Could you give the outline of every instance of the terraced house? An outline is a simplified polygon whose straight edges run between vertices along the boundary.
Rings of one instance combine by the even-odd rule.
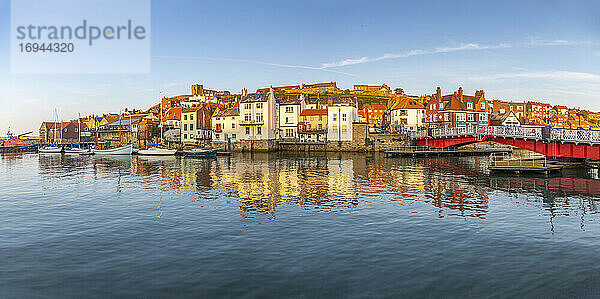
[[[297,139],[298,135],[298,127],[299,117],[301,113],[306,107],[306,102],[303,95],[301,95],[300,98],[281,101],[278,106],[279,110],[279,125],[280,139]]]
[[[442,96],[440,87],[437,87],[436,93],[432,95],[430,100],[426,106],[426,121],[429,127],[442,127],[447,126],[451,127],[471,125],[487,125],[489,120],[488,103],[485,99],[484,91],[480,90],[476,91],[474,96],[464,95],[462,87],[456,92],[452,94]]]
[[[274,97],[273,88],[267,93],[262,93],[248,94],[240,101],[239,112],[240,116],[239,123],[242,131],[239,137],[240,140],[275,140],[278,135],[278,121],[277,104],[278,100]]]

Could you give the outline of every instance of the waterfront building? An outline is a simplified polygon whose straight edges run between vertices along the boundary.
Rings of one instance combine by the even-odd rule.
[[[383,85],[354,85],[353,88],[355,94],[371,95],[382,96],[388,96],[392,94],[392,90],[385,84],[381,84]]]
[[[327,107],[328,117],[327,122],[328,128],[327,141],[352,141],[353,125],[358,119],[358,101],[356,97],[329,97],[328,100],[328,109]]]
[[[181,143],[186,144],[196,144],[198,139],[197,132],[197,125],[199,114],[200,107],[192,107],[183,110],[181,114],[182,119],[181,120],[181,134],[180,132]]]
[[[278,106],[279,116],[279,125],[280,139],[291,139],[295,140],[298,136],[298,129],[299,117],[301,113],[306,107],[306,102],[303,94],[297,99],[292,99],[280,101]]]
[[[442,96],[440,87],[438,87],[435,94],[432,95],[430,100],[426,107],[426,121],[430,126],[435,127],[447,126],[451,127],[471,125],[487,125],[489,116],[488,107],[488,103],[485,99],[484,90],[477,90],[474,96],[464,95],[462,88],[452,94]]]
[[[327,131],[328,109],[304,109],[299,117],[298,130],[299,142],[327,142]]]
[[[305,97],[306,105],[305,109],[326,109],[327,107],[328,102],[326,97],[314,96],[307,96]]]
[[[212,122],[212,117],[219,112],[226,109],[221,105],[220,105],[215,102],[205,102],[199,106],[200,108],[197,112],[197,133],[196,135],[198,140],[204,142],[209,142],[212,138],[213,129]]]
[[[380,103],[374,102],[376,103],[371,103],[363,105],[362,114],[366,123],[370,126],[381,127],[383,122],[383,118],[387,108],[387,103],[379,102]]]
[[[239,112],[240,116],[239,123],[242,128],[242,132],[239,137],[242,140],[273,140],[277,138],[278,134],[278,122],[277,103],[278,101],[275,97],[272,89],[267,93],[261,93],[249,94],[240,101]]]
[[[425,125],[426,113],[424,106],[413,99],[405,97],[397,101],[392,102],[390,107],[388,107],[389,111],[389,120],[390,128],[395,131],[415,131]]]
[[[164,129],[179,129],[181,125],[182,109],[182,107],[172,107],[165,111],[164,113],[163,122],[162,120],[162,125]]]
[[[213,141],[224,142],[234,142],[238,140],[238,136],[240,136],[239,116],[240,114],[239,107],[232,107],[216,113],[212,118],[213,131],[214,133],[213,137]]]
[[[493,126],[520,126],[521,124],[520,118],[512,111],[506,111],[508,112],[500,113],[491,113],[490,115],[489,124]]]

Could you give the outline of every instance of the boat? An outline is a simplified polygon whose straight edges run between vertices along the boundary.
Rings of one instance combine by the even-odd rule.
[[[67,154],[81,154],[91,151],[88,149],[84,149],[80,147],[81,143],[81,125],[80,121],[81,117],[82,116],[78,115],[78,142],[76,147],[72,147],[64,150],[64,153]]]
[[[48,146],[44,146],[39,148],[38,151],[40,153],[62,153],[63,151],[62,147],[54,146],[50,145]]]
[[[127,145],[112,148],[102,149],[93,149],[92,152],[96,155],[131,155],[133,147],[132,143]]]
[[[73,147],[71,148],[65,149],[64,152],[66,154],[85,154],[91,151],[88,149],[81,148],[77,147]]]
[[[211,149],[193,148],[195,149],[185,150],[183,151],[183,155],[187,157],[216,157],[218,150],[219,149]]]
[[[11,152],[24,152],[35,151],[37,148],[37,146],[32,144],[27,143],[19,137],[32,133],[30,132],[16,136],[13,136],[9,129],[8,135],[7,133],[8,138],[4,140],[0,140],[0,153]]]
[[[171,149],[160,147],[156,146],[158,147],[150,147],[146,149],[142,150],[138,150],[138,155],[145,155],[160,156],[171,155],[175,155],[175,154],[177,150],[175,149]]]
[[[160,122],[160,144],[156,144],[150,145],[145,149],[142,149],[138,150],[137,154],[140,155],[163,156],[166,156],[175,155],[177,151],[178,150],[166,148],[162,146],[163,138],[163,130],[162,117],[163,113],[162,106],[162,102],[161,100],[161,104],[160,115],[161,115]]]

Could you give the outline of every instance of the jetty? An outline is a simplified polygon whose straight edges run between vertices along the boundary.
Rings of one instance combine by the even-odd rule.
[[[555,161],[549,161],[544,155],[531,155],[521,156],[523,155],[513,156],[491,154],[488,166],[489,172],[508,172],[517,174],[526,173],[538,173],[547,175],[554,172],[560,172],[564,166]]]
[[[442,148],[438,148],[423,146],[409,146],[407,147],[402,147],[390,150],[384,152],[385,157],[406,157],[429,156],[474,156],[479,155],[502,154],[511,153],[513,148],[505,147],[482,147],[480,148],[476,147]]]

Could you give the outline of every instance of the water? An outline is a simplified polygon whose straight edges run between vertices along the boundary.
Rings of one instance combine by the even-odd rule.
[[[0,156],[0,298],[40,297],[308,297],[531,297],[600,296],[600,181],[596,170],[574,169],[559,177],[550,178],[491,176],[485,170],[485,158],[388,159],[374,155],[335,154],[297,157],[283,154],[236,155],[214,159],[119,157],[90,157],[22,154]]]

